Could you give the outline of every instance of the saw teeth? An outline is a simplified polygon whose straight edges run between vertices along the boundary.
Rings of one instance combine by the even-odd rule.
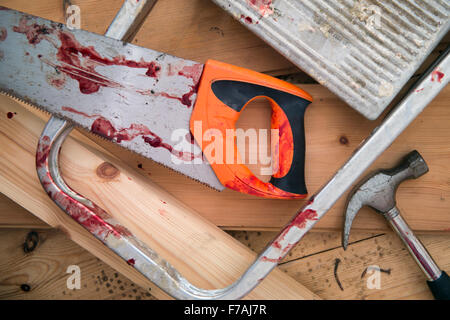
[[[103,141],[111,143],[111,142],[120,147],[140,157],[143,156],[134,151],[123,147],[116,143],[115,141],[109,140],[100,135],[93,132],[90,132],[81,126],[64,117],[60,117],[67,121],[69,121],[75,128],[80,129],[81,133],[86,136],[86,131],[88,134],[88,138],[95,142],[95,141],[90,138],[89,135],[93,135],[99,138]],[[0,89],[0,94],[8,97],[17,102],[22,103],[33,108],[50,116],[55,116],[43,108],[24,99],[16,96],[4,90]],[[202,181],[196,179],[192,177],[186,175],[162,163],[156,161],[152,159],[149,159],[154,163],[165,168],[190,179],[207,187],[217,192],[221,191]]]
[[[50,116],[52,116],[52,114],[44,109],[36,105],[31,103],[24,99],[16,96],[4,90],[0,89],[0,94],[5,96],[15,101],[26,105],[46,114]]]
[[[171,171],[190,179],[207,187],[217,192],[221,192],[221,190],[219,190],[204,182],[196,179],[190,176],[188,176],[162,163],[156,161],[150,158],[146,158],[141,155],[133,150],[125,148],[124,148],[119,144],[114,141],[110,140],[107,139],[100,135],[93,132],[88,131],[84,128],[76,124],[74,125],[77,129],[81,129],[82,134],[86,136],[86,132],[88,137],[88,138],[95,142],[95,141],[90,138],[89,135],[92,135],[106,142],[111,143],[111,142],[120,147],[140,157],[151,160],[154,163]]]

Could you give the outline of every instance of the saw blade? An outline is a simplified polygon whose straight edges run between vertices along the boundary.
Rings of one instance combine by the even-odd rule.
[[[71,30],[64,25],[6,8],[0,6],[0,89],[56,116],[64,118],[123,147],[135,152],[220,191],[224,189],[189,132],[189,123],[204,65],[82,30]]]

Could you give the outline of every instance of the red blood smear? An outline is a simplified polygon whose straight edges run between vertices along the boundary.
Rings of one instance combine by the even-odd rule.
[[[135,259],[129,259],[127,262],[128,264],[134,266],[135,264]]]
[[[97,92],[101,86],[108,87],[123,87],[119,84],[109,80],[95,71],[95,67],[99,65],[109,65],[126,66],[132,68],[143,68],[147,69],[146,75],[152,77],[157,77],[160,67],[155,62],[137,61],[128,60],[123,56],[118,56],[111,59],[102,57],[92,46],[88,47],[82,46],[75,38],[72,34],[64,32],[59,32],[59,37],[61,44],[57,56],[58,60],[64,63],[63,66],[69,68],[66,70],[60,70],[68,73],[71,77],[79,82],[81,92],[87,94]],[[81,56],[85,59],[82,64],[80,57]]]
[[[19,26],[14,26],[13,29],[14,32],[21,33],[25,34],[30,44],[34,45],[39,44],[41,40],[47,38],[45,37],[54,31],[44,25],[39,25],[35,23],[28,24],[30,18],[22,17],[19,23]]]
[[[159,72],[161,68],[160,67],[155,64],[157,63],[151,62],[146,73],[147,76],[153,77],[157,77]]]
[[[187,93],[183,94],[182,97],[180,97],[174,96],[164,92],[158,93],[152,93],[152,95],[159,95],[169,99],[174,99],[179,101],[184,105],[188,107],[192,107],[192,102],[191,97],[198,92],[199,83],[194,84],[196,85],[191,86],[191,90]],[[144,94],[148,94],[148,92],[144,91],[138,91],[139,93]]]
[[[317,221],[318,216],[316,211],[311,209],[306,209],[298,215],[295,218],[290,224],[292,226],[296,226],[296,227],[301,229],[305,227],[308,220],[309,221]]]
[[[93,203],[93,207],[91,209],[97,216],[104,220],[109,219],[112,217],[104,210],[100,207]]]
[[[46,163],[50,150],[50,138],[47,136],[45,136],[41,138],[39,146],[37,151],[36,152],[36,164],[37,168],[43,167],[42,166]]]
[[[161,67],[154,61],[147,62],[143,60],[139,61],[126,60],[124,56],[119,56],[109,59],[101,56],[92,46],[86,47],[80,44],[71,33],[65,32],[47,27],[43,25],[33,24],[28,24],[29,18],[23,17],[18,26],[14,26],[13,30],[26,35],[29,42],[34,45],[45,39],[52,42],[45,36],[56,31],[62,45],[58,48],[57,59],[63,64],[59,65],[53,65],[60,71],[66,74],[73,79],[79,82],[79,89],[84,94],[89,94],[97,92],[102,87],[108,87],[119,88],[124,86],[119,83],[114,81],[96,72],[95,68],[100,65],[106,66],[109,65],[126,66],[132,68],[142,68],[147,69],[145,74],[150,77],[158,77]],[[192,97],[198,90],[199,81],[203,67],[200,63],[192,66],[185,66],[178,74],[192,79],[194,84],[191,86],[191,90],[180,97],[172,96],[168,94],[161,94],[168,98],[175,99],[188,107],[192,106]],[[55,83],[55,85],[60,85],[60,83]]]
[[[71,198],[59,190],[52,189],[53,181],[49,175],[42,180],[42,184],[48,195],[76,221],[90,232],[98,237],[103,241],[112,233],[117,238],[132,236],[131,232],[124,227],[118,224],[114,226],[104,220],[112,218],[101,208],[94,204],[92,207],[84,205],[76,200]],[[50,139],[48,136],[44,136],[41,140],[37,151],[36,160],[37,167],[39,167],[46,163],[50,149]]]
[[[244,19],[245,22],[249,24],[252,24],[253,22],[252,18],[248,16],[241,15],[241,19]]]
[[[66,81],[65,78],[57,78],[55,77],[50,79],[50,84],[54,87],[58,89],[62,89],[64,86]]]
[[[111,233],[117,238],[121,238],[122,235],[116,231],[115,227],[104,221],[94,210],[90,210],[85,208],[79,203],[73,201],[72,204],[65,207],[65,211],[69,213],[71,217],[93,234],[101,237],[104,241]]]
[[[445,75],[443,72],[436,70],[434,70],[431,75],[431,81],[433,81],[433,83],[436,79],[437,81],[437,82],[441,83],[442,80]]]
[[[126,227],[117,224],[117,225],[114,226],[115,231],[119,234],[123,236],[128,237],[132,236],[132,234]]]
[[[195,84],[197,85],[191,86],[191,90],[187,93],[182,96],[181,100],[180,100],[182,104],[188,106],[186,107],[190,107],[192,104],[191,97],[198,92],[199,83]]]
[[[92,125],[91,127],[91,131],[105,138],[110,140],[114,139],[116,132],[116,130],[109,121],[101,117],[97,119],[96,119]]]
[[[268,13],[272,13],[273,11],[271,8],[272,0],[247,0],[248,4],[249,4],[259,11],[259,12],[262,16]]]
[[[169,94],[164,92],[160,92],[162,93],[155,93],[155,95],[157,95],[165,97],[165,98],[177,100],[181,102],[182,104],[182,98],[175,96]],[[190,102],[188,105],[189,108],[190,104]],[[142,93],[144,92],[139,92]]]
[[[196,157],[193,153],[174,150],[172,146],[168,144],[163,142],[161,138],[156,135],[152,133],[153,137],[144,136],[142,137],[144,141],[150,145],[155,148],[163,148],[167,150],[172,154],[178,158],[184,161],[191,161]]]
[[[282,259],[276,258],[278,259],[269,258],[265,256],[264,255],[261,259],[261,261],[266,262],[277,263]]]
[[[189,131],[185,136],[185,138],[189,143],[194,144],[194,140],[195,141],[193,136]]]
[[[187,78],[192,79],[194,84],[198,83],[201,77],[203,69],[203,64],[195,64],[191,66],[184,66],[181,71],[178,72],[178,75],[183,76]]]
[[[7,114],[7,118],[10,119],[12,119],[14,117],[14,113],[12,112],[8,112]]]
[[[98,236],[104,241],[108,235],[113,234],[116,238],[129,237],[133,234],[125,227],[119,224],[112,225],[106,221],[106,220],[111,218],[109,214],[101,208],[94,204],[93,207],[86,206],[68,197],[62,193],[56,193],[53,199],[62,205],[72,218],[82,225],[93,234]]]
[[[95,120],[91,126],[91,131],[109,140],[114,140],[118,143],[125,141],[129,141],[139,136],[141,136],[144,142],[155,148],[164,148],[180,159],[186,161],[192,161],[195,157],[192,153],[174,150],[172,146],[162,141],[162,139],[151,131],[145,125],[133,124],[128,128],[117,130],[107,119],[100,117]]]
[[[7,37],[7,30],[5,28],[1,27],[0,28],[0,41],[4,41]]]
[[[166,143],[163,143],[161,138],[157,136],[153,137],[145,137],[144,135],[143,139],[145,142],[153,147],[162,147],[170,151],[174,150],[173,149],[172,146]]]
[[[132,68],[142,68],[147,69],[146,75],[152,77],[157,77],[161,68],[156,62],[136,61],[128,60],[123,56],[119,56],[109,59],[101,56],[92,46],[86,47],[81,45],[72,34],[50,28],[44,25],[33,24],[28,24],[29,18],[23,17],[20,21],[18,26],[13,27],[13,31],[25,34],[30,44],[38,44],[41,40],[46,39],[50,41],[46,36],[56,31],[61,44],[58,49],[57,58],[63,65],[57,66],[58,70],[65,73],[75,80],[79,82],[80,91],[85,94],[90,94],[98,91],[102,87],[123,87],[118,83],[108,79],[95,71],[95,68],[100,65],[111,65],[126,66]]]
[[[99,117],[101,116],[96,114],[90,115],[89,115],[86,113],[82,112],[70,107],[63,106],[61,109],[64,111],[65,111],[81,115],[88,118],[94,118]]]
[[[293,199],[297,197],[297,195],[284,191],[275,187],[274,185],[260,181],[256,176],[240,177],[235,176],[233,180],[226,181],[224,184],[227,188],[252,195],[260,196],[264,197],[269,194],[273,194],[284,197]]]
[[[198,92],[199,84],[203,69],[203,64],[195,64],[191,66],[184,66],[177,74],[192,80],[193,84],[190,87],[190,91],[182,95],[181,97],[172,95],[166,92],[155,92],[152,90],[138,90],[137,92],[143,95],[151,95],[162,96],[166,98],[180,101],[182,104],[188,107],[191,107],[193,103],[192,96]],[[172,67],[170,64],[168,69],[169,69],[167,74],[170,76],[174,75],[176,71],[172,71]]]
[[[198,92],[198,90],[203,69],[203,64],[196,64],[191,66],[184,66],[181,71],[178,72],[178,75],[183,76],[187,78],[192,79],[193,83],[189,92],[183,94],[181,98],[170,95],[166,93],[159,94],[167,98],[179,100],[182,104],[188,107],[192,107],[192,102],[191,97]]]
[[[60,193],[55,194],[56,201],[60,203],[68,214],[75,220],[93,234],[100,237],[104,239],[110,234],[114,234],[115,236],[120,238],[120,234],[117,233],[112,226],[105,222],[100,216],[95,213],[95,208],[88,208],[83,205],[75,200],[70,198]],[[60,198],[65,197],[62,199]]]
[[[318,216],[316,211],[311,209],[306,209],[296,216],[293,221],[291,221],[287,227],[282,231],[280,235],[272,244],[272,246],[278,249],[282,249],[281,241],[283,241],[286,235],[292,227],[296,226],[296,227],[301,229],[305,228],[307,221],[313,221],[311,220],[318,221]],[[281,257],[283,257],[295,244],[296,243],[289,244],[282,250]],[[313,198],[307,203],[310,204],[313,202]]]
[[[101,86],[106,87],[121,87],[121,85],[115,82],[109,80],[96,72],[95,68],[102,60],[101,56],[91,47],[84,47],[80,46],[73,36],[63,32],[59,33],[61,44],[57,54],[58,60],[64,63],[57,69],[79,82],[79,88],[82,93],[87,94],[97,92]],[[80,58],[81,56],[86,59],[83,64]]]
[[[121,238],[122,236],[121,232],[124,233],[120,226],[113,227],[113,226],[104,220],[110,217],[105,211],[96,205],[89,207],[69,197],[58,189],[52,188],[53,182],[50,176],[45,177],[42,182],[42,183],[48,195],[76,221],[90,232],[104,241],[108,235],[113,234],[116,238]],[[48,142],[46,138],[44,137],[45,142]]]

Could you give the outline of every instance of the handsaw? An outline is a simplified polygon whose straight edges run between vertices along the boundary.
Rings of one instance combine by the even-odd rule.
[[[202,64],[82,30],[71,30],[64,25],[0,6],[0,90],[54,115],[68,120],[119,145],[220,191],[225,187],[245,193],[268,198],[290,199],[304,198],[307,193],[304,178],[305,140],[304,131],[304,112],[312,99],[310,95],[292,84],[246,69],[212,60]],[[224,140],[230,130],[234,132],[237,119],[250,101],[260,97],[268,98],[272,107],[271,128],[276,130],[278,143],[274,149],[276,168],[269,183],[261,181],[243,164],[234,137],[231,148],[226,143],[216,144],[218,137]]]
[[[42,185],[54,202],[107,246],[131,265],[169,294],[177,298],[198,299],[234,299],[242,297],[258,285],[320,219],[349,187],[420,113],[448,82],[450,56],[447,50],[424,75],[387,117],[355,151],[351,157],[321,189],[316,192],[272,241],[266,247],[239,279],[227,287],[221,289],[207,290],[196,287],[188,281],[154,251],[141,242],[123,226],[102,209],[89,200],[78,194],[68,187],[61,177],[58,168],[58,157],[61,146],[66,136],[70,133],[72,126],[66,121],[53,116],[47,124],[39,140],[36,158],[37,172]]]

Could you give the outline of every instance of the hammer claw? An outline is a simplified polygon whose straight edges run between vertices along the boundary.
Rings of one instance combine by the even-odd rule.
[[[350,230],[352,225],[352,223],[358,212],[361,208],[363,205],[363,203],[359,197],[355,196],[355,192],[352,192],[352,193],[349,198],[350,199],[347,205],[345,216],[344,229],[342,235],[342,245],[344,249],[345,250],[346,250],[348,246]]]
[[[407,155],[395,168],[380,170],[370,175],[361,181],[353,190],[349,195],[346,208],[344,228],[342,236],[342,245],[345,251],[348,245],[351,226],[354,219],[360,209],[364,206],[369,206],[386,218],[394,230],[400,237],[412,255],[429,279],[428,283],[431,290],[436,299],[450,299],[450,277],[439,268],[420,241],[402,218],[396,205],[395,196],[398,187],[404,180],[417,178],[428,172],[428,167],[421,155],[415,150]]]

